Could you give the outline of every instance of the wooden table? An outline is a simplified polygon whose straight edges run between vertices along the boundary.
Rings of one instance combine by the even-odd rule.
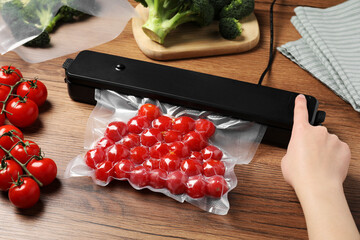
[[[136,191],[126,182],[115,182],[106,187],[97,186],[88,177],[63,179],[65,169],[70,160],[83,151],[84,134],[87,120],[94,106],[71,101],[67,93],[67,87],[64,81],[64,71],[61,66],[67,57],[75,57],[77,53],[37,64],[27,64],[15,54],[10,52],[0,57],[0,65],[11,64],[21,69],[24,75],[28,77],[36,76],[46,83],[49,93],[48,102],[42,107],[39,120],[35,125],[24,131],[26,138],[38,142],[47,156],[56,160],[58,167],[58,176],[56,182],[42,190],[40,203],[28,210],[18,210],[9,203],[6,193],[1,194],[0,201],[0,239],[169,239],[307,239],[306,225],[301,207],[293,190],[283,179],[279,163],[287,150],[272,146],[261,144],[252,162],[247,165],[238,165],[235,169],[239,185],[229,194],[230,210],[226,216],[214,215],[203,211],[187,203],[179,203],[161,194],[157,194],[148,190]],[[316,79],[285,57],[277,52],[270,75],[264,81],[264,85],[291,91],[301,92],[317,97],[320,103],[320,109],[327,112],[325,126],[350,145],[352,157],[348,176],[345,182],[345,192],[358,228],[360,224],[360,130],[360,114]],[[163,64],[256,83],[268,60],[269,32],[269,12],[270,0],[256,1],[256,13],[261,29],[261,39],[258,47],[248,52],[241,54],[162,62]],[[301,38],[290,22],[294,7],[299,3],[295,0],[279,0],[275,6],[275,42],[276,46]],[[151,62],[155,62],[143,55],[138,48],[133,38],[130,23],[122,34],[113,41],[94,48],[92,50]],[[343,2],[343,0],[320,1],[307,0],[300,3],[304,5],[318,7],[328,7]]]

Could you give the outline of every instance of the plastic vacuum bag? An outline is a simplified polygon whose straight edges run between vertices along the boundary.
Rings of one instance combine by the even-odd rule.
[[[27,62],[34,63],[41,62],[58,57],[86,49],[102,44],[111,40],[118,36],[123,30],[129,20],[136,15],[134,9],[127,0],[52,0],[38,0],[37,3],[44,4],[43,7],[37,9],[49,8],[49,14],[41,21],[50,22],[64,3],[69,6],[90,15],[90,17],[84,17],[76,21],[64,24],[56,28],[50,35],[51,39],[49,47],[43,48],[37,48],[21,46],[25,43],[35,38],[43,32],[45,28],[38,28],[38,20],[30,20],[25,24],[13,24],[23,18],[18,15],[20,11],[12,8],[1,11],[0,24],[0,53],[4,54],[9,51],[14,51]],[[0,2],[0,9],[6,3],[13,0],[4,0]],[[15,0],[19,2],[25,0]]]
[[[215,214],[226,215],[229,209],[228,194],[237,184],[237,178],[234,172],[234,165],[239,164],[246,164],[251,161],[266,130],[265,126],[218,115],[205,111],[199,111],[163,103],[150,99],[124,95],[108,90],[96,90],[95,95],[97,104],[89,118],[85,137],[84,152],[73,159],[68,165],[64,177],[90,176],[97,185],[105,186],[112,180],[126,180],[137,190],[147,188],[153,191],[162,193],[180,202],[186,201],[207,211]],[[129,135],[134,132],[129,120],[137,116],[144,116],[142,106],[149,103],[157,106],[162,115],[172,118],[171,125],[158,125],[154,119],[150,125],[142,125],[138,122],[145,130],[138,131],[140,142],[129,144]],[[184,130],[177,125],[179,118],[191,117],[196,123],[203,119],[212,122],[216,129],[214,134],[209,138],[202,130],[207,130],[211,127],[200,127],[196,125]],[[154,145],[145,141],[151,128],[158,128],[162,135],[157,138],[158,143]],[[151,153],[139,161],[133,154],[138,146],[146,148]],[[182,131],[184,137],[176,139],[169,140],[164,136],[171,131]],[[197,137],[200,132],[206,143],[202,146],[194,145],[189,135]],[[179,157],[175,159],[176,164],[170,159],[172,154],[179,153],[174,145],[188,146],[187,150],[181,149]],[[120,122],[123,130],[117,130],[117,140],[110,133],[114,123]],[[165,153],[152,152],[156,145],[166,148]],[[118,150],[117,160],[114,160],[114,149],[116,144],[121,145]],[[104,141],[103,137],[113,138],[114,142]],[[105,170],[108,174],[105,179],[101,177]],[[134,163],[131,168],[127,168],[130,160]],[[104,161],[110,161],[109,166],[105,166]],[[102,159],[93,160],[101,155]],[[123,168],[115,166],[121,164]],[[98,156],[96,151],[101,152]]]

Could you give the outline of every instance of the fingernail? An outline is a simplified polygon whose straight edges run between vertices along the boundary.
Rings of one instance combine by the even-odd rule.
[[[305,96],[303,94],[299,94],[298,97],[301,99],[305,99]]]

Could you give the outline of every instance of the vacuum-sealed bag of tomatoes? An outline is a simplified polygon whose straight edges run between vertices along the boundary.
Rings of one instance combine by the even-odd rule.
[[[97,185],[105,186],[112,180],[128,181],[131,186],[138,190],[145,188],[164,194],[181,202],[186,201],[212,213],[226,215],[229,209],[228,194],[237,184],[237,178],[234,172],[234,165],[239,164],[246,164],[250,162],[266,130],[264,126],[255,123],[238,120],[205,111],[199,111],[163,103],[150,99],[124,95],[106,90],[96,90],[96,96],[97,104],[89,118],[85,140],[84,153],[79,155],[70,162],[66,170],[65,177],[90,176]]]

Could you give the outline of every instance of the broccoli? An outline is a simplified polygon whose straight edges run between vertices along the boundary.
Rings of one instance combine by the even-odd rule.
[[[214,7],[214,17],[215,19],[219,19],[219,15],[221,10],[226,6],[231,3],[232,0],[209,0],[210,4]]]
[[[221,18],[219,21],[219,31],[222,37],[226,39],[231,40],[236,38],[240,36],[242,32],[242,26],[240,22],[235,18]]]
[[[49,33],[51,33],[56,25],[58,21],[68,22],[72,21],[85,14],[66,5],[69,4],[75,5],[78,0],[50,0],[52,1],[44,0],[13,0],[3,3],[1,10],[1,14],[3,18],[13,31],[14,37],[18,39],[22,37],[24,29],[28,34],[26,35],[36,35],[41,34],[34,39],[24,44],[25,46],[38,47],[47,47],[50,42],[50,38]],[[96,0],[87,0],[90,2],[94,2]]]
[[[220,18],[232,18],[241,19],[251,14],[254,10],[254,4],[255,6],[254,0],[232,0],[232,2],[223,8],[220,13]]]
[[[135,0],[140,3],[145,7],[149,8],[149,15],[148,19],[142,27],[145,34],[149,36],[153,41],[163,44],[166,36],[170,32],[180,25],[189,22],[194,22],[201,26],[207,26],[213,21],[214,17],[214,10],[213,6],[209,2],[209,0]]]

